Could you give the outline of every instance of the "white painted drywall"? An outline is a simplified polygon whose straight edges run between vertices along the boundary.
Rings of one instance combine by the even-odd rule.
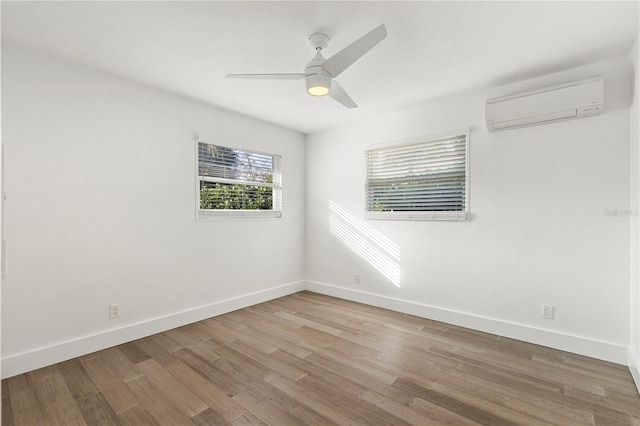
[[[450,311],[468,317],[523,326],[518,338],[531,340],[527,329],[546,330],[557,336],[567,335],[588,341],[609,346],[617,351],[614,360],[625,363],[629,332],[629,214],[630,167],[629,162],[629,107],[631,100],[632,72],[627,56],[496,89],[475,92],[375,117],[361,122],[307,136],[306,278],[319,288],[323,284],[428,306],[432,312]],[[459,129],[470,126],[470,200],[471,218],[470,222],[404,221],[363,221],[365,165],[364,150],[373,144]],[[484,105],[487,98],[529,90],[601,74],[605,77],[605,113],[597,117],[494,133],[487,132],[484,121]],[[387,253],[385,245],[397,246],[399,259],[388,258],[400,269],[401,280],[398,287],[367,261],[368,252]],[[330,231],[332,219],[352,223],[341,238]],[[541,318],[541,304],[555,305],[555,319]],[[359,273],[359,284],[354,284],[353,273]],[[613,211],[621,212],[619,217],[607,215]]]
[[[629,366],[639,391],[640,391],[640,222],[640,218],[638,214],[640,210],[640,133],[639,129],[640,113],[640,35],[636,40],[630,55],[634,71],[634,84],[633,99],[630,111],[630,142],[631,150],[630,161],[631,175],[630,210],[634,213],[631,217],[630,244],[630,322]]]
[[[2,284],[2,357],[7,359],[68,342],[188,311],[303,279],[304,159],[303,135],[283,128],[126,81],[99,72],[3,44],[2,55],[2,130],[5,147],[5,187],[8,199],[4,207],[4,237],[8,243],[8,274]],[[284,210],[282,219],[195,222],[195,131],[250,149],[281,154],[283,163]],[[108,320],[108,304],[121,303],[121,318]]]

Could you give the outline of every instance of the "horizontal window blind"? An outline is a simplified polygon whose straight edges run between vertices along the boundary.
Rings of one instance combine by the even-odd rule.
[[[273,175],[274,169],[274,155],[259,153],[200,142],[198,143],[199,157],[199,176],[220,179],[226,179],[236,181],[241,181],[247,183],[267,183]]]
[[[198,171],[199,209],[208,211],[253,210],[281,211],[282,198],[281,177],[281,159],[279,155],[262,153],[233,148],[198,141]]]
[[[466,205],[467,134],[451,136],[414,143],[369,150],[366,154],[367,163],[366,208],[368,212],[465,212]]]

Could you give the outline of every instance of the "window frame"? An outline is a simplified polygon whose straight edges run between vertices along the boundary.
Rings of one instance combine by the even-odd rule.
[[[470,127],[458,130],[443,132],[376,144],[368,146],[365,150],[364,157],[365,174],[364,191],[364,218],[370,220],[402,220],[455,221],[468,221],[470,216],[469,176],[470,166],[469,143]],[[368,199],[369,181],[369,152],[389,148],[398,148],[404,146],[408,146],[431,142],[449,137],[453,137],[465,136],[465,142],[464,148],[465,156],[465,173],[464,210],[460,211],[403,211],[381,212],[370,211]]]
[[[283,193],[282,176],[282,155],[277,153],[267,152],[246,148],[227,140],[223,141],[213,137],[204,137],[195,132],[194,152],[195,164],[195,216],[196,222],[216,221],[225,220],[245,220],[278,219],[282,218],[283,209],[282,204]],[[273,205],[271,210],[246,209],[200,209],[200,184],[202,180],[199,174],[199,143],[219,146],[232,149],[240,150],[252,153],[271,156],[274,160],[273,183],[265,186],[271,186],[273,189]],[[234,179],[227,179],[221,178],[216,180],[222,183],[233,183]],[[211,182],[211,179],[205,179]]]

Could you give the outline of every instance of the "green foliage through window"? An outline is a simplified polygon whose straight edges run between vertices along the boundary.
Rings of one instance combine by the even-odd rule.
[[[273,188],[265,186],[256,186],[232,184],[226,184],[202,182],[200,189],[200,208],[202,209],[263,210],[273,210]]]

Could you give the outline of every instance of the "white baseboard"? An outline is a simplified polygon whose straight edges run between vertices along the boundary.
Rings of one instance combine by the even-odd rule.
[[[50,365],[188,324],[304,290],[324,294],[464,327],[558,349],[620,364],[628,365],[640,392],[639,357],[625,346],[610,343],[483,317],[413,302],[312,281],[300,281],[229,299],[114,329],[22,353],[10,355],[2,359],[2,379]]]
[[[640,393],[640,358],[639,354],[635,353],[630,347],[628,353],[628,366],[631,373],[634,381],[639,393]]]
[[[307,281],[305,286],[307,290],[318,293],[341,298],[404,313],[493,334],[557,349],[624,365],[628,363],[627,347],[620,345],[533,327],[470,314],[436,307],[405,300],[369,293],[318,282]]]
[[[12,355],[2,359],[2,379],[50,365],[107,348],[151,335],[246,307],[291,294],[301,291],[305,289],[305,283],[301,281],[279,286],[184,311],[179,312],[95,334],[26,352]]]

